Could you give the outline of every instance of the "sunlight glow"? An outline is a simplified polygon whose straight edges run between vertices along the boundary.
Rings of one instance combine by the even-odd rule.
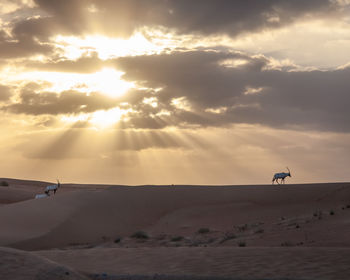
[[[145,98],[143,99],[143,103],[149,105],[154,108],[158,107],[158,102],[156,97],[148,97],[150,98]]]
[[[39,71],[22,73],[15,78],[18,79],[38,82],[43,81],[50,83],[52,86],[44,89],[49,91],[60,92],[67,90],[77,90],[83,92],[100,92],[111,97],[118,97],[123,95],[130,89],[134,87],[134,83],[128,82],[120,79],[123,73],[111,68],[105,68],[100,71],[95,73],[89,74],[68,73],[62,72],[43,72]]]
[[[171,105],[178,109],[187,111],[191,111],[191,106],[189,102],[186,98],[187,97],[181,97],[179,98],[175,98],[171,100]]]
[[[84,122],[88,121],[89,117],[90,114],[81,114],[77,115],[65,115],[60,118],[61,121],[67,123],[69,123]]]
[[[141,33],[136,33],[128,39],[112,38],[99,35],[90,35],[82,37],[66,36],[59,35],[53,39],[59,48],[63,49],[65,56],[70,59],[75,59],[79,57],[88,50],[97,52],[99,58],[104,60],[116,57],[135,55],[158,53],[162,51],[166,46],[161,44],[155,44],[150,41]]]
[[[205,109],[205,112],[208,112],[214,114],[220,114],[224,113],[229,109],[226,107],[220,107],[216,108],[209,108]]]
[[[244,65],[248,63],[248,61],[244,59],[227,59],[223,61],[219,64],[222,66],[230,68],[236,68]]]
[[[127,114],[133,110],[129,109],[125,110],[118,107],[108,110],[100,110],[95,112],[91,114],[91,117],[89,121],[90,123],[99,127],[100,128],[105,128],[113,125],[117,123]]]
[[[246,92],[245,90],[244,95],[252,95],[260,93],[263,89],[262,87],[256,88],[250,87],[246,87]]]
[[[127,114],[134,111],[131,109],[122,109],[118,107],[108,110],[102,110],[96,111],[92,113],[84,113],[77,115],[65,115],[60,118],[62,122],[71,124],[78,122],[88,122],[93,126],[97,128],[106,128],[111,126],[117,123],[122,119],[126,119]]]
[[[110,68],[105,68],[101,71],[93,74],[91,78],[92,78],[91,83],[88,87],[93,91],[99,91],[108,95],[112,97],[117,97],[122,95],[128,91],[128,90],[134,86],[134,84],[129,82],[124,81],[120,79],[124,72],[119,72],[114,69]]]

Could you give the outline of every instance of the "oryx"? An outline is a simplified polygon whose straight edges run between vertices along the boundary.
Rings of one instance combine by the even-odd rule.
[[[287,166],[287,168],[289,172],[287,173],[283,172],[274,174],[272,181],[272,184],[274,184],[275,180],[279,185],[280,183],[278,181],[278,179],[281,179],[281,182],[284,183],[285,183],[285,179],[287,176],[291,177],[291,174],[289,169]]]
[[[50,185],[46,187],[45,193],[49,193],[51,191],[55,192],[54,193],[54,195],[60,186],[60,183],[58,179],[57,180],[57,184],[55,185]]]

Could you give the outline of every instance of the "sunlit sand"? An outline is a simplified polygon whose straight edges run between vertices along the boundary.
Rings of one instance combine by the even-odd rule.
[[[156,275],[171,279],[183,279],[201,277],[219,277],[235,279],[349,279],[350,241],[348,234],[350,230],[350,183],[340,183],[293,185],[209,186],[124,186],[61,184],[55,195],[40,199],[34,199],[35,194],[42,192],[50,183],[7,179],[0,179],[10,185],[0,187],[0,217],[1,275],[6,275],[8,279],[40,279],[36,278],[23,278],[23,275],[40,275],[41,279],[85,279],[122,279],[123,274],[132,279],[147,279]]]

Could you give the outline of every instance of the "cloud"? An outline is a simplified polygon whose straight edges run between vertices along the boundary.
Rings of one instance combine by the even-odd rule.
[[[117,37],[129,37],[137,30],[141,28],[161,28],[181,34],[218,35],[227,35],[233,37],[243,34],[279,28],[297,21],[319,18],[342,17],[343,11],[342,7],[337,1],[325,0],[293,1],[283,0],[249,0],[245,1],[215,0],[190,1],[184,0],[147,0],[143,1],[131,0],[65,0],[57,1],[35,0],[35,7],[29,7],[24,5],[15,12],[7,14],[4,18],[4,25],[7,31],[0,31],[0,58],[10,58],[31,56],[37,54],[54,55],[55,47],[52,39],[59,34],[64,35],[82,36],[90,34],[96,34]],[[63,61],[51,61],[64,69],[68,69]],[[21,5],[17,0],[17,5]]]
[[[106,63],[125,73],[122,78],[147,89],[134,89],[117,98],[113,98],[97,93],[86,94],[75,90],[70,90],[59,93],[41,91],[28,85],[22,89],[17,102],[3,106],[2,110],[33,115],[50,114],[76,114],[110,109],[126,102],[128,108],[133,109],[127,116],[128,121],[123,121],[123,128],[140,128],[161,129],[168,126],[184,127],[193,126],[199,127],[216,126],[225,126],[235,123],[259,124],[272,127],[300,129],[310,129],[330,131],[348,131],[350,99],[348,91],[350,68],[346,67],[336,70],[322,71],[316,70],[308,71],[297,68],[273,68],[275,61],[261,55],[250,55],[239,52],[221,50],[206,50],[178,51],[167,54],[124,57],[103,61],[95,57],[83,57],[75,61],[61,61],[39,66],[45,69],[52,69],[82,71],[93,71],[95,67]],[[154,107],[144,102],[144,98],[151,98],[158,103]],[[182,104],[175,104],[177,100],[182,100]]]
[[[220,106],[230,99],[240,95],[245,86],[244,82],[246,79],[245,74],[250,71],[252,72],[260,70],[267,62],[265,57],[258,57],[254,58],[240,53],[230,52],[202,51],[190,51],[186,52],[175,52],[170,54],[117,58],[114,65],[125,72],[124,79],[137,81],[148,87],[155,88],[166,88],[165,92],[159,96],[160,100],[186,96],[197,105],[204,106]],[[243,59],[246,63],[240,68],[223,67],[220,63],[229,60],[234,61]]]
[[[45,114],[53,115],[62,114],[73,114],[93,112],[98,110],[114,108],[117,105],[116,100],[107,96],[93,92],[89,94],[73,90],[64,91],[60,93],[52,92],[43,92],[34,90],[38,88],[32,83],[23,88],[20,93],[17,102],[4,106],[0,109],[18,114],[40,115]]]
[[[4,101],[8,101],[10,98],[12,94],[11,92],[11,88],[7,86],[3,85],[0,84],[0,102]]]
[[[247,32],[257,32],[261,30],[281,27],[300,19],[306,18],[328,17],[341,11],[336,1],[324,0],[295,1],[281,0],[249,0],[245,1],[215,0],[190,1],[184,0],[149,0],[145,1],[129,0],[66,0],[56,1],[36,0],[35,5],[40,16],[25,18],[14,23],[13,34],[13,39],[30,40],[37,38],[46,41],[52,36],[57,34],[74,35],[94,34],[98,33],[118,37],[128,37],[137,29],[143,27],[162,27],[170,29],[182,34],[198,33],[203,35],[222,34],[233,36]]]
[[[36,54],[46,54],[50,52],[53,48],[49,45],[45,44],[41,44],[37,41],[29,34],[23,34],[16,36],[9,37],[4,31],[0,30],[0,58],[13,58],[29,56]]]
[[[287,71],[270,69],[268,58],[261,56],[250,56],[238,53],[210,51],[191,51],[157,55],[119,58],[115,60],[116,65],[125,72],[124,79],[136,81],[152,88],[163,87],[157,97],[161,105],[158,110],[165,109],[171,112],[171,116],[161,116],[162,120],[171,124],[193,124],[202,126],[225,125],[232,123],[249,123],[260,124],[275,127],[290,127],[306,129],[349,131],[349,125],[350,118],[348,111],[350,104],[350,96],[348,92],[350,68],[328,71]],[[172,100],[184,96],[191,106],[192,110],[179,110],[170,105]],[[222,61],[244,59],[246,62],[235,67],[228,66]],[[222,107],[226,108],[217,114],[211,111]],[[254,94],[247,94],[247,90],[257,89]]]
[[[27,67],[31,69],[35,69],[43,71],[66,72],[79,73],[93,73],[99,70],[103,67],[109,65],[99,59],[96,53],[92,53],[88,55],[84,55],[76,60],[63,59],[61,58],[47,62],[31,62],[27,64]]]

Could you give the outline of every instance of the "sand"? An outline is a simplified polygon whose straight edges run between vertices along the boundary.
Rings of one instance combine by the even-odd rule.
[[[12,180],[9,187],[0,187],[0,200],[3,204],[0,208],[0,246],[29,251],[40,258],[67,266],[91,278],[101,277],[102,273],[107,273],[112,280],[124,274],[150,276],[157,274],[172,276],[215,276],[245,279],[350,279],[350,183],[311,184],[274,186],[269,185],[253,186],[140,186],[136,187],[63,184],[56,195],[41,199],[33,199],[33,194],[49,183],[41,182]],[[143,231],[146,238],[132,238],[133,233]]]
[[[87,280],[88,278],[79,273],[76,272],[70,268],[54,262],[45,258],[32,253],[8,248],[0,248],[0,275],[1,279],[14,280],[21,280],[25,279],[42,280],[46,279],[55,280],[63,279],[72,280]]]
[[[186,275],[228,277],[243,279],[281,279],[285,278],[292,279],[338,279],[350,279],[350,271],[349,267],[350,253],[350,248],[269,248],[255,247],[239,248],[235,247],[193,248],[184,247],[174,248],[95,248],[86,250],[50,251],[39,251],[37,254],[59,262],[65,265],[71,266],[90,275],[105,273],[109,275],[147,275],[151,276],[156,274],[167,275]]]

